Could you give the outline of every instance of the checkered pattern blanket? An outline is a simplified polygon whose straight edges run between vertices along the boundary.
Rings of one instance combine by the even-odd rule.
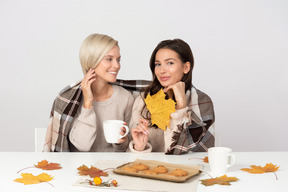
[[[192,124],[186,125],[178,125],[180,131],[181,129],[181,134],[175,134],[175,141],[171,147],[170,153],[177,154],[188,152],[189,150],[196,151],[207,151],[207,148],[214,146],[214,120],[215,122],[213,104],[210,98],[204,93],[198,90],[193,87],[191,96],[193,102],[189,104],[189,113],[191,113],[191,120]],[[49,120],[43,151],[48,152],[68,152],[70,151],[68,135],[70,131],[72,123],[83,98],[81,86],[80,87],[81,81],[67,86],[57,96],[53,103]],[[150,81],[142,80],[118,80],[113,84],[121,86],[129,91],[136,97],[140,94],[140,92],[150,84]]]

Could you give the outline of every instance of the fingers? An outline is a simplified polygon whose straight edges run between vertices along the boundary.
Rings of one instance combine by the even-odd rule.
[[[126,134],[126,129],[123,127],[121,127],[120,135],[122,136]]]
[[[83,80],[84,86],[85,87],[89,86],[89,88],[91,84],[96,80],[96,76],[95,71],[94,69],[90,69],[86,74]]]
[[[150,134],[149,133],[148,128],[148,120],[141,118],[140,120],[139,118],[139,123],[136,128],[137,130],[136,131],[144,133],[146,135]]]

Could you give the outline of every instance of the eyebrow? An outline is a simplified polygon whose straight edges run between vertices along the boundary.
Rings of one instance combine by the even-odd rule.
[[[176,61],[176,59],[172,58],[168,58],[163,61],[166,61],[172,60]],[[159,60],[155,60],[155,62],[159,62]]]
[[[112,55],[106,55],[103,57],[115,57]],[[120,58],[121,58],[121,56],[117,57]]]

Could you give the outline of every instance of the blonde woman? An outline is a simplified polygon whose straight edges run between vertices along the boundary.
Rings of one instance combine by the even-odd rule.
[[[121,86],[113,85],[110,83],[115,83],[117,75],[120,69],[120,61],[121,57],[118,42],[109,36],[101,34],[90,34],[84,41],[80,49],[80,60],[84,76],[83,80],[79,83],[67,87],[61,92],[54,102],[51,112],[50,122],[47,130],[46,139],[44,147],[44,151],[86,151],[97,152],[120,151],[126,151],[128,145],[128,141],[127,137],[120,139],[118,144],[111,144],[106,142],[103,132],[103,121],[111,119],[122,120],[129,123],[131,115],[131,111],[134,100],[132,94]],[[125,129],[123,128],[122,136]]]

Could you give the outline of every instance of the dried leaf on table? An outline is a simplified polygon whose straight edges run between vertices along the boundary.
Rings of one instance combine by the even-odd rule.
[[[49,175],[45,173],[40,174],[36,176],[32,175],[34,174],[28,173],[23,173],[21,174],[22,178],[18,178],[14,180],[14,181],[22,183],[26,185],[31,184],[36,184],[38,183],[51,181],[54,178]]]
[[[108,176],[108,173],[103,171],[103,170],[97,168],[93,166],[92,165],[89,169],[86,165],[83,165],[77,168],[79,172],[77,172],[81,175],[88,175],[92,178],[98,177],[101,176]]]
[[[252,168],[243,168],[240,170],[255,174],[260,174],[269,172],[273,172],[275,174],[276,178],[277,181],[278,179],[278,178],[275,172],[278,171],[278,170],[280,166],[275,165],[271,163],[266,163],[266,165],[264,167],[260,166],[253,165],[249,166]]]
[[[279,168],[281,166],[277,166],[271,163],[267,163],[264,167],[253,165],[249,166],[252,168],[243,168],[240,170],[245,171],[251,173],[259,174],[269,172],[276,172]]]
[[[203,158],[203,162],[208,163],[209,163],[208,156],[207,156]]]
[[[32,166],[34,167],[27,167],[22,169],[17,172],[18,173],[25,169],[32,168],[39,168],[43,170],[53,170],[60,169],[62,168],[59,163],[48,163],[48,161],[47,160],[43,160],[39,162],[37,163],[39,164]]]
[[[235,177],[227,177],[226,173],[225,175],[224,175],[220,177],[212,178],[211,179],[199,180],[202,182],[200,183],[206,186],[210,186],[215,184],[224,185],[231,185],[230,182],[235,182],[239,179]]]
[[[34,166],[43,170],[53,170],[60,169],[62,168],[59,163],[48,163],[48,162],[47,160],[43,160],[40,162],[38,162],[38,165],[34,165]]]
[[[175,102],[171,99],[166,100],[164,91],[161,89],[160,91],[152,96],[149,93],[145,99],[144,98],[147,108],[151,115],[151,123],[156,125],[163,130],[166,130],[166,127],[169,127],[170,121],[170,114],[174,112],[175,112]]]

